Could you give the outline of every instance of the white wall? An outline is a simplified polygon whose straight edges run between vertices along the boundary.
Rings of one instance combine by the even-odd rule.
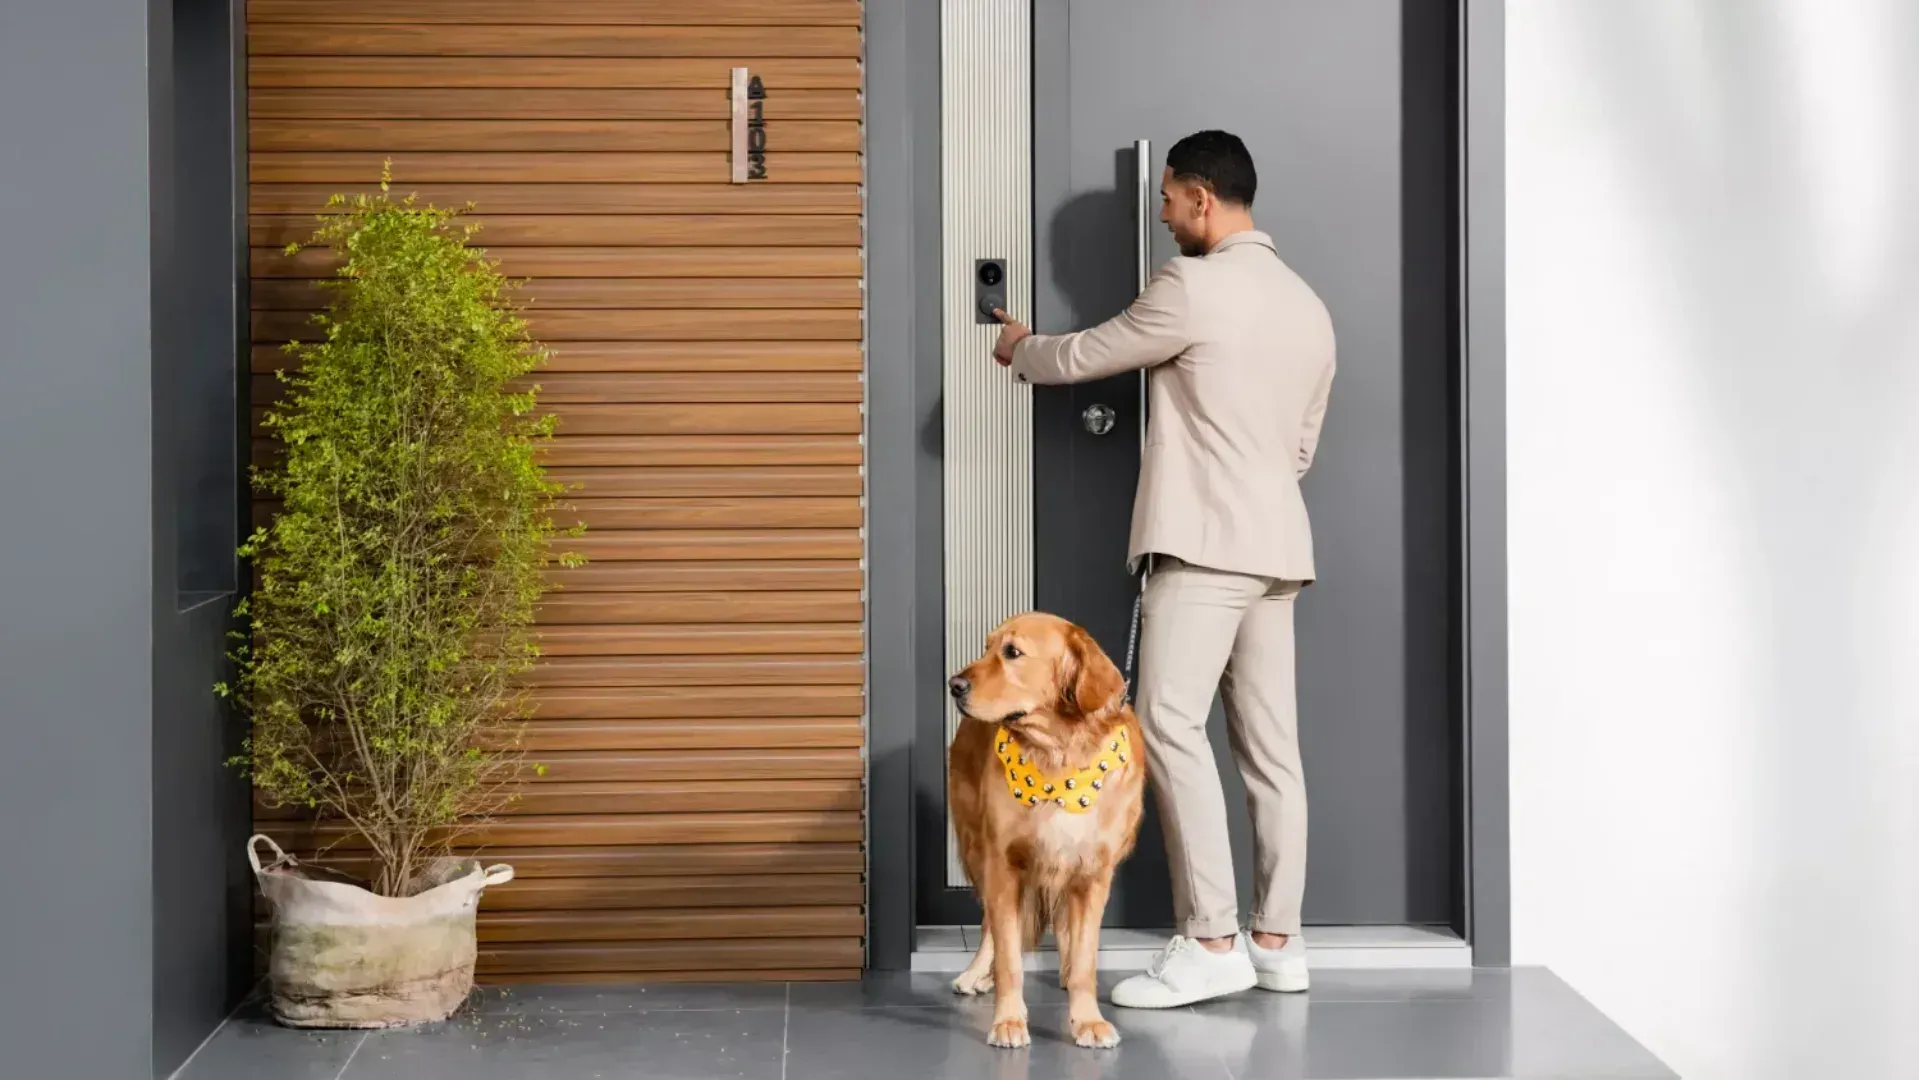
[[[1689,1078],[1919,1077],[1919,640],[1919,4],[1906,0],[1508,0],[1507,102],[1513,909],[1516,962],[1549,965]]]

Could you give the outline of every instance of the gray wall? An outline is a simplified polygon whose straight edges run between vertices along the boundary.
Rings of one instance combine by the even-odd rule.
[[[236,495],[178,498],[194,447],[235,446],[231,226],[206,225],[233,207],[230,167],[198,189],[209,145],[217,158],[231,123],[215,118],[186,142],[178,167],[195,185],[175,185],[172,2],[164,0],[12,0],[0,15],[0,209],[0,368],[8,378],[0,402],[0,801],[0,867],[0,1076],[101,1080],[169,1073],[218,1022],[236,988],[228,967],[247,909],[230,870],[245,826],[244,789],[218,767],[229,733],[206,688],[218,676],[225,619],[217,554],[199,561],[215,588],[183,596],[176,536],[211,533],[193,551],[229,546]],[[183,4],[183,23],[195,36],[225,27],[226,2]],[[194,116],[219,86],[201,82],[176,100]],[[225,416],[182,412],[219,394],[225,378]]]
[[[0,400],[0,713],[0,860],[7,881],[0,898],[0,1073],[19,1077],[113,1079],[145,1075],[150,1067],[151,869],[152,514],[148,176],[147,12],[145,0],[9,0],[0,11],[0,188],[0,365],[7,379]]]

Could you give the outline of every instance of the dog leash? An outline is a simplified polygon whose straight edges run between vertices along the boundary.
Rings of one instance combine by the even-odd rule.
[[[1123,674],[1126,704],[1134,704],[1136,697],[1136,683],[1134,672],[1142,616],[1143,598],[1147,579],[1151,572],[1153,558],[1150,554],[1145,556],[1139,576],[1139,587],[1133,602]]]

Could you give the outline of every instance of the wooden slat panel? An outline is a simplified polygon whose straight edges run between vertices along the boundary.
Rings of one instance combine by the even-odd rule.
[[[564,524],[585,523],[590,534],[596,530],[709,530],[731,528],[807,529],[859,528],[864,513],[857,498],[779,499],[748,498],[744,499],[623,499],[607,500],[573,499],[554,510],[554,519]],[[256,499],[253,519],[256,526],[267,524],[280,510],[279,502]],[[575,538],[560,541],[569,550],[584,552]]]
[[[468,119],[648,120],[727,119],[731,116],[727,89],[554,89],[426,88],[389,89],[316,87],[291,89],[261,89],[249,94],[247,105],[253,119],[354,119],[445,120]],[[793,120],[862,120],[862,106],[856,90],[808,90],[783,88],[768,104],[769,124]],[[792,136],[782,135],[779,143],[790,150],[803,148],[786,142]]]
[[[857,215],[497,215],[475,214],[462,219],[465,224],[480,226],[476,243],[490,251],[515,247],[583,246],[587,247],[676,246],[855,247],[861,242],[861,225]],[[254,247],[283,248],[290,243],[304,243],[313,232],[314,220],[310,215],[254,216],[250,228],[250,242]]]
[[[683,908],[650,910],[613,910],[602,912],[490,912],[479,920],[479,939],[482,943],[521,942],[671,940],[692,937],[710,939],[738,938],[858,936],[864,932],[864,912],[858,905],[808,907],[792,906],[726,909]]]
[[[485,898],[481,971],[496,981],[850,977],[858,973],[864,920],[863,339],[861,13],[855,0],[249,0],[249,168],[255,418],[285,390],[267,375],[293,362],[277,343],[314,333],[305,316],[326,306],[337,259],[324,249],[284,256],[285,243],[306,240],[331,194],[371,190],[390,156],[395,188],[437,205],[473,205],[479,245],[522,285],[515,294],[546,354],[532,385],[561,430],[541,458],[570,489],[559,519],[588,521],[591,534],[553,545],[593,560],[582,568],[552,567],[538,631],[545,655],[528,678],[527,722],[501,731],[529,756],[519,801],[457,843],[515,866],[521,879]],[[769,183],[729,184],[729,70],[746,65],[768,85]],[[330,844],[329,863],[367,868],[367,844],[343,828],[263,809],[258,816],[296,852]],[[254,461],[272,465],[281,448],[257,432]]]
[[[749,26],[860,26],[860,0],[539,0],[536,17],[546,24]],[[250,0],[247,11],[250,23],[355,23],[522,24],[530,19],[534,10],[525,0]]]
[[[844,876],[862,874],[866,859],[858,843],[740,843],[707,845],[663,845],[620,847],[493,847],[479,853],[487,863],[505,862],[516,869],[516,887],[537,878],[627,878],[631,877],[708,878],[735,875],[837,875],[841,879],[826,884],[833,889],[842,888]],[[373,866],[364,853],[349,853],[311,860],[366,879]],[[310,858],[312,851],[298,851],[302,858]]]
[[[711,877],[559,878],[538,878],[487,892],[482,899],[483,911],[588,910],[690,907],[751,907],[775,903],[808,906],[861,903],[859,876],[851,874],[783,874],[776,877],[765,875]],[[779,891],[783,884],[790,892]]]
[[[726,152],[730,146],[730,124],[724,120],[406,120],[337,118],[333,119],[255,120],[248,145],[253,152],[359,152],[401,155],[422,152]],[[862,146],[859,121],[821,120],[769,120],[766,125],[767,144],[784,152],[858,152]]]
[[[483,824],[462,835],[463,845],[473,850],[502,846],[592,846],[662,844],[788,843],[860,842],[864,838],[859,811],[809,811],[756,813],[588,814],[545,816],[506,816]],[[343,852],[366,851],[366,842],[339,823],[291,824],[278,831],[292,841],[280,841],[290,850],[330,849]]]
[[[755,781],[752,785],[734,783],[734,788],[759,787],[759,781],[860,780],[864,769],[857,749],[767,748],[609,752],[599,751],[546,751],[536,760],[546,771],[534,779],[527,791],[549,792],[569,784],[603,784],[626,781],[652,786],[646,790],[670,791],[664,785],[684,781],[720,782]],[[842,791],[837,787],[807,790]],[[721,793],[723,787],[700,789]],[[729,809],[747,809],[756,807],[733,806]]]
[[[740,973],[693,970],[683,971],[529,972],[513,973],[485,972],[476,977],[476,985],[503,996],[513,994],[521,988],[560,985],[581,987],[756,982],[775,984],[790,982],[855,982],[862,976],[859,968],[819,968],[815,969],[761,969]]]
[[[514,278],[604,278],[857,277],[861,269],[859,248],[766,247],[727,248],[510,247],[501,249],[497,256],[502,272]],[[317,278],[334,276],[339,261],[324,249],[306,249],[289,256],[280,248],[255,248],[250,251],[250,273],[259,278]]]
[[[333,87],[400,88],[521,88],[722,89],[730,86],[730,68],[743,65],[762,77],[771,94],[784,89],[861,89],[862,79],[859,61],[851,58],[792,59],[742,56],[688,59],[573,59],[561,64],[549,58],[496,58],[480,64],[464,57],[428,56],[333,56],[321,63],[305,57],[252,57],[247,64],[251,88]]]
[[[552,594],[540,606],[541,621],[553,624],[588,623],[705,623],[730,621],[755,623],[856,621],[862,618],[862,601],[857,593],[810,592],[664,593],[634,594]]]
[[[858,402],[863,400],[863,382],[855,373],[648,373],[576,374],[545,372],[533,377],[540,389],[540,400],[552,404],[608,404],[662,402],[681,404],[736,402],[775,403],[805,403]]]
[[[864,325],[858,311],[810,311],[803,309],[761,309],[757,311],[673,311],[667,308],[648,311],[526,311],[526,323],[532,337],[547,341],[629,340],[633,341],[766,340],[858,341]],[[324,334],[309,311],[256,311],[251,314],[254,341],[319,341]]]
[[[624,625],[542,626],[538,632],[543,656],[550,658],[568,657],[659,656],[859,655],[863,646],[862,628],[858,623],[724,624],[702,625]],[[681,587],[691,583],[683,579],[662,580],[658,588]],[[608,590],[624,593],[634,590]]]
[[[756,404],[682,404],[560,405],[547,410],[560,416],[560,434],[567,436],[600,435],[738,434],[742,435],[774,433],[830,435],[834,434],[857,435],[863,429],[857,404],[789,404],[777,409],[768,409]]]
[[[585,247],[674,246],[858,247],[862,228],[856,215],[495,215],[475,214],[464,219],[464,223],[481,227],[476,243],[490,250],[518,247],[580,246]],[[250,242],[254,247],[283,248],[290,243],[305,243],[315,226],[311,215],[292,216],[255,216],[250,227]]]
[[[660,560],[690,560],[843,559],[860,557],[862,547],[858,530],[680,530],[658,533],[636,532],[603,532],[563,541],[566,549],[577,552],[591,561]]]
[[[529,152],[498,153],[412,152],[395,161],[395,183],[403,187],[417,183],[545,181],[550,182],[590,182],[713,183],[726,181],[730,167],[727,153]],[[255,182],[366,184],[379,176],[382,154],[359,152],[262,152],[249,153],[249,180]],[[862,171],[858,153],[772,151],[767,154],[767,183],[844,183],[860,181]]]
[[[653,970],[688,970],[709,963],[744,976],[756,969],[797,968],[857,968],[864,960],[858,938],[762,938],[758,939],[702,939],[667,942],[633,942],[575,945],[494,944],[481,947],[477,970],[485,974],[546,974],[554,972],[637,972]]]
[[[764,687],[732,686],[728,687],[678,687],[601,689],[553,688],[535,691],[530,695],[537,722],[566,719],[730,719],[766,716],[856,718],[862,715],[864,700],[860,687],[834,686]]]
[[[636,405],[561,405],[545,411],[559,415],[561,433],[568,435],[728,434],[756,434],[770,431],[797,434],[857,434],[861,429],[858,406],[837,404],[793,404],[771,411],[754,404]],[[255,406],[253,434],[264,434],[260,422],[265,406]]]
[[[864,802],[859,780],[764,780],[747,784],[717,781],[676,781],[665,783],[635,781],[629,777],[605,783],[531,784],[523,788],[511,810],[514,814],[555,815],[595,813],[640,814],[754,812],[859,812]]]
[[[828,467],[682,468],[549,468],[548,477],[555,482],[573,486],[582,494],[595,497],[633,497],[651,495],[735,496],[784,494],[798,496],[842,495],[859,496],[864,481],[857,466]]]
[[[858,462],[859,444],[855,438],[791,436],[592,436],[558,439],[544,447],[544,459],[549,465],[586,467],[634,464],[671,466],[749,466],[795,462],[827,464],[850,464]],[[266,438],[256,438],[252,445],[252,460],[259,464],[270,464],[279,454],[278,443]],[[847,557],[837,554],[795,557]],[[671,538],[671,544],[680,545],[684,538]]]
[[[514,815],[618,814],[860,811],[863,796],[860,779],[817,779],[755,778],[750,782],[727,780],[651,780],[645,768],[620,768],[620,758],[590,755],[601,760],[598,769],[584,768],[576,771],[606,773],[604,780],[542,781],[524,785],[507,811]],[[312,813],[301,808],[273,807],[256,803],[252,817],[259,823],[311,821]]]
[[[472,205],[489,213],[562,215],[575,214],[859,214],[863,208],[859,188],[854,184],[775,185],[606,183],[462,183],[443,185],[406,184],[402,189],[428,204],[450,207]],[[251,214],[317,214],[323,212],[330,197],[343,191],[339,184],[283,183],[255,183],[249,186]],[[496,91],[511,95],[536,94],[540,91]],[[378,90],[366,92],[384,96],[403,92]]]
[[[518,382],[521,389],[537,386],[541,402],[556,407],[567,405],[660,403],[665,404],[755,403],[765,404],[856,403],[862,400],[863,383],[852,373],[749,374],[745,373],[647,373],[583,374],[544,372]],[[253,404],[272,404],[280,400],[286,388],[273,374],[254,375],[250,391]],[[762,494],[808,494],[812,492],[768,487]],[[669,492],[648,489],[634,494],[665,494]],[[851,494],[858,494],[857,472],[852,473],[855,484]],[[595,491],[593,495],[618,494],[610,491]]]
[[[560,348],[550,348],[540,377],[565,372],[627,373],[632,372],[743,372],[764,373],[797,371],[858,373],[862,366],[859,343],[838,342],[570,342]],[[253,372],[272,372],[292,362],[282,344],[261,344],[251,347],[251,365]],[[279,282],[256,280],[255,288]],[[861,459],[856,455],[849,460],[856,465]]]
[[[864,366],[860,345],[853,342],[608,342],[572,342],[550,349],[544,371],[609,372],[706,372],[729,371],[766,372],[804,371],[860,372]]]
[[[570,721],[542,720],[522,725],[522,746],[528,754],[547,755],[563,751],[622,751],[664,749],[776,749],[786,753],[805,748],[838,747],[856,749],[862,745],[863,733],[857,719],[805,718],[786,719],[756,718],[749,720]]]
[[[655,466],[831,465],[859,464],[861,448],[856,436],[850,433],[840,436],[779,435],[692,435],[598,436],[564,435],[546,446],[545,459],[549,465],[567,467],[638,465]]]
[[[760,528],[859,528],[865,513],[857,497],[817,498],[701,498],[599,499],[574,497],[568,500],[561,512],[565,520],[584,522],[590,530]]]
[[[786,656],[553,657],[538,665],[525,681],[531,686],[633,687],[638,686],[730,686],[859,685],[863,678],[861,658],[815,654]]]
[[[416,57],[665,58],[758,56],[772,58],[859,58],[863,49],[858,27],[814,26],[764,27],[624,25],[576,26],[529,22],[521,25],[471,24],[420,25],[359,23],[256,26],[246,37],[250,56],[307,57]]]
[[[513,299],[531,308],[616,309],[675,308],[859,308],[864,301],[859,281],[853,278],[705,278],[681,279],[619,278],[583,278],[575,279],[541,279],[517,288]],[[335,295],[317,279],[285,279],[258,281],[251,290],[250,305],[255,310],[313,311],[327,308]]]
[[[555,585],[571,592],[742,591],[761,590],[788,591],[856,589],[861,581],[861,566],[854,560],[783,560],[775,561],[606,562],[575,568],[553,568],[548,575]],[[730,627],[736,633],[749,628]]]
[[[822,340],[859,341],[864,325],[860,311],[837,309],[769,309],[726,311],[658,309],[615,311],[585,309],[530,309],[524,313],[530,333],[563,349],[565,341],[580,340],[726,340]],[[268,318],[294,313],[254,313],[255,319]]]

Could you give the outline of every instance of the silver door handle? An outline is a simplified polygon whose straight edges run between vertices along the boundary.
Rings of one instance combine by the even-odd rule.
[[[1134,142],[1136,173],[1135,209],[1136,241],[1136,293],[1144,292],[1150,277],[1150,229],[1153,182],[1151,169],[1152,157],[1150,140],[1141,139]],[[1146,444],[1149,402],[1149,369],[1141,368],[1139,375],[1139,436],[1142,460]]]
[[[1116,412],[1112,407],[1102,404],[1094,404],[1087,407],[1082,414],[1082,423],[1086,431],[1097,436],[1105,435],[1114,428],[1117,418]]]

